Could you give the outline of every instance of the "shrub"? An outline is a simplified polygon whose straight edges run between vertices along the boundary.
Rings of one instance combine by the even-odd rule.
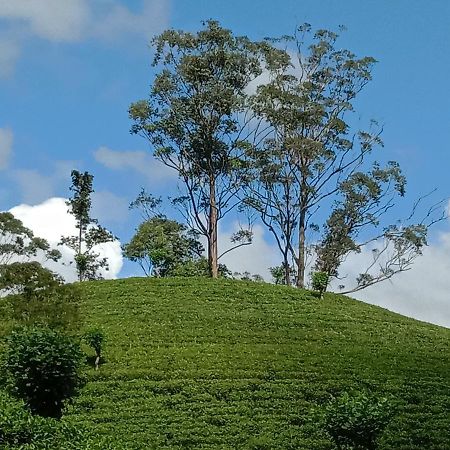
[[[326,290],[328,285],[329,278],[328,273],[320,271],[316,271],[318,272],[313,272],[311,277],[312,285],[313,290],[314,290],[320,293],[320,297],[323,298],[323,294]]]
[[[74,342],[68,337],[50,329],[42,328],[25,328],[12,332],[7,341],[8,345],[4,359],[4,365],[7,383],[16,397],[23,399],[33,413],[45,416],[59,418],[65,401],[74,395],[81,382],[79,371],[82,359],[82,354],[78,344]]]
[[[102,330],[98,328],[92,328],[84,334],[83,338],[87,345],[88,345],[94,349],[96,355],[95,362],[95,366],[97,370],[100,363],[102,353],[102,349],[105,338],[105,336]]]
[[[377,448],[376,442],[378,438],[384,430],[390,419],[392,411],[391,406],[386,398],[380,399],[369,396],[364,393],[360,393],[352,395],[344,392],[341,396],[333,400],[325,409],[325,426],[328,433],[340,449],[365,449],[372,450]]]

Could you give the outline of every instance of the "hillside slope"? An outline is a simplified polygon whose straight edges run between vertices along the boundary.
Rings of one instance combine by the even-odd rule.
[[[120,448],[129,449],[299,449],[334,448],[316,425],[313,411],[342,391],[363,390],[390,396],[397,404],[397,412],[381,440],[381,448],[400,449],[450,449],[450,367],[449,354],[450,330],[423,323],[341,296],[329,294],[321,301],[309,292],[271,285],[223,280],[187,279],[126,279],[82,284],[84,296],[82,311],[84,327],[101,326],[107,335],[106,361],[98,371],[90,370],[88,383],[68,413],[72,419],[98,431],[112,435]]]

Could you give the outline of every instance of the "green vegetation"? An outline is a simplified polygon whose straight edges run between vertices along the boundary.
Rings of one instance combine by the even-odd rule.
[[[320,300],[309,292],[281,286],[229,280],[151,278],[82,283],[83,299],[81,310],[86,329],[101,326],[108,339],[105,362],[98,370],[88,369],[88,383],[63,417],[102,436],[111,437],[119,449],[317,449],[333,449],[335,444],[316,414],[326,411],[332,400],[345,392],[363,392],[372,398],[389,398],[395,412],[378,440],[381,449],[449,449],[450,363],[448,359],[450,330],[419,322],[339,295],[327,294]]]
[[[106,438],[90,435],[88,431],[78,426],[66,421],[59,421],[54,419],[38,416],[34,416],[24,408],[24,404],[14,399],[3,392],[0,391],[0,448],[4,450],[11,450],[15,449],[26,450],[53,450],[57,449],[74,450],[105,450],[112,449]]]
[[[12,332],[8,338],[3,367],[6,375],[6,384],[14,394],[25,402],[32,412],[42,416],[60,418],[65,401],[74,395],[81,383],[81,379],[79,374],[82,357],[79,345],[71,339],[60,333],[47,328],[23,328]]]

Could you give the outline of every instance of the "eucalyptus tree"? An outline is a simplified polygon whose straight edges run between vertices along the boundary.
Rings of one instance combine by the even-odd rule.
[[[204,23],[204,28],[196,33],[168,30],[152,40],[156,51],[153,63],[159,70],[153,82],[149,98],[132,104],[129,110],[130,116],[134,122],[131,131],[148,139],[152,146],[156,158],[177,172],[184,193],[173,202],[184,214],[188,227],[195,229],[206,238],[209,269],[212,277],[218,277],[218,222],[239,204],[237,194],[242,185],[243,156],[249,144],[248,140],[253,130],[250,124],[252,117],[247,108],[248,98],[247,87],[261,72],[259,46],[245,37],[237,37],[229,30],[222,28],[218,22],[210,20]],[[246,229],[234,236],[233,248],[251,243],[251,233]]]
[[[69,207],[69,212],[75,217],[78,232],[76,236],[62,236],[59,245],[65,245],[75,252],[74,260],[79,281],[97,279],[101,278],[100,269],[109,270],[108,259],[100,257],[100,254],[96,252],[95,247],[100,244],[110,242],[115,239],[113,235],[103,227],[99,225],[97,219],[92,218],[91,214],[93,186],[93,175],[86,172],[82,173],[74,169],[71,173],[72,184],[70,188],[74,195],[66,202]]]
[[[424,222],[406,227],[390,226],[380,229],[381,219],[393,206],[395,198],[405,195],[406,180],[398,164],[392,161],[383,166],[376,162],[374,155],[382,145],[379,127],[374,122],[370,130],[355,130],[353,116],[355,99],[371,79],[375,60],[371,57],[358,58],[348,50],[336,48],[337,33],[322,30],[312,33],[310,25],[302,25],[294,36],[272,41],[273,45],[267,45],[265,61],[268,81],[258,87],[253,106],[254,110],[272,130],[261,146],[254,147],[248,152],[252,174],[246,187],[246,203],[258,212],[262,221],[273,235],[283,258],[284,280],[287,285],[291,283],[291,266],[295,266],[296,286],[304,287],[308,252],[314,248],[317,255],[316,268],[333,276],[338,275],[338,267],[349,252],[359,252],[364,242],[358,242],[359,233],[367,234],[369,228],[376,232],[366,242],[382,239],[385,250],[391,251],[391,255],[380,269],[383,273],[371,276],[366,270],[359,278],[357,285],[363,287],[369,281],[386,279],[386,275],[405,270],[409,264],[398,264],[399,260],[411,263],[424,244],[427,227]],[[379,251],[370,265],[374,270],[384,251]],[[308,234],[321,231],[323,235],[318,241]],[[274,59],[274,46],[278,48]]]

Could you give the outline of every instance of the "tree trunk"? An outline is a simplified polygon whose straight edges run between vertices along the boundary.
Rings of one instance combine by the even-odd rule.
[[[297,287],[302,288],[304,287],[305,271],[305,232],[306,212],[303,201],[300,206],[301,208],[299,219],[299,251],[297,261],[298,270],[297,277]]]
[[[287,250],[284,255],[284,263],[283,261],[284,266],[285,280],[284,280],[286,285],[289,286],[291,285],[291,280],[290,267],[287,252]]]
[[[82,251],[82,225],[80,220],[79,222],[79,232],[78,251],[78,256],[80,256]],[[79,266],[78,269],[79,281],[81,282],[82,280],[83,282],[84,274]]]
[[[215,178],[210,176],[210,198],[209,213],[208,246],[208,262],[209,266],[210,274],[212,278],[218,278],[218,258],[217,235],[217,225],[218,219],[216,203],[215,182]]]

